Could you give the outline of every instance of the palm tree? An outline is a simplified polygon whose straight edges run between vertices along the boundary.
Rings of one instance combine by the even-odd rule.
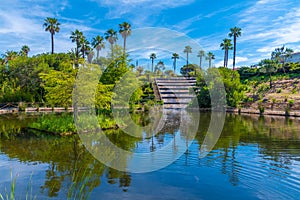
[[[235,65],[236,53],[236,43],[237,37],[240,37],[242,33],[241,32],[241,28],[237,27],[232,28],[230,30],[231,32],[229,33],[229,37],[233,37],[234,41],[234,45],[233,60],[233,70],[235,69]]]
[[[93,52],[92,50],[88,52],[88,57],[87,55],[88,60],[88,63],[92,63],[92,60],[94,56],[94,50]]]
[[[156,59],[156,54],[155,53],[151,53],[150,58],[152,62],[152,71],[153,73],[154,63],[154,59]]]
[[[71,32],[71,34],[70,38],[74,44],[74,42],[76,43],[75,54],[75,58],[76,62],[75,60],[76,63],[75,64],[77,68],[78,66],[79,53],[80,51],[82,38],[84,37],[82,32],[77,29],[75,31]]]
[[[192,53],[192,48],[189,46],[185,46],[185,48],[183,52],[186,53],[186,57],[187,63],[186,65],[188,66],[188,65],[189,61],[188,63],[189,53]]]
[[[161,74],[162,76],[164,69],[165,71],[165,65],[163,61],[159,61],[155,67],[155,73],[159,74],[157,75]]]
[[[114,57],[113,52],[114,54],[113,50],[113,46],[115,42],[116,42],[118,38],[117,37],[117,32],[115,30],[111,29],[109,29],[109,31],[108,29],[106,33],[105,31],[105,39],[111,44],[111,48],[112,58]]]
[[[198,53],[197,57],[201,58],[199,60],[199,66],[201,70],[202,67],[202,60],[205,55],[205,51],[204,50],[200,50]]]
[[[51,18],[49,17],[45,19],[43,26],[45,27],[45,31],[49,31],[51,35],[51,44],[52,48],[51,53],[54,54],[54,36],[56,31],[58,33],[60,30],[60,25],[61,25],[56,18]]]
[[[121,23],[123,24],[119,24],[119,28],[120,28],[119,32],[122,36],[124,40],[124,46],[123,44],[124,51],[124,55],[126,51],[126,40],[129,35],[130,37],[131,31],[131,25],[129,23],[125,22]]]
[[[104,39],[102,36],[99,35],[97,36],[96,37],[92,39],[92,43],[91,43],[93,47],[94,48],[95,48],[97,52],[97,57],[96,57],[98,61],[99,55],[99,53],[101,49],[105,48]]]
[[[278,68],[278,64],[275,60],[269,59],[265,59],[261,61],[258,65],[262,67],[261,68],[260,71],[268,75],[269,75],[269,80],[270,88],[272,88],[272,73],[275,73],[276,72]]]
[[[91,49],[89,45],[90,44],[89,41],[84,37],[86,36],[83,36],[80,41],[80,48],[81,46],[80,50],[82,54],[83,59],[85,59],[85,56]]]
[[[229,39],[225,38],[224,40],[223,38],[223,41],[220,45],[220,46],[222,49],[223,51],[224,49],[224,67],[228,67],[228,51],[231,50],[232,50],[232,46],[231,39]]]
[[[3,54],[2,55],[3,59],[4,57],[5,62],[7,62],[11,60],[13,60],[18,57],[18,52],[14,51],[7,51]]]
[[[211,68],[212,60],[216,59],[215,58],[215,55],[211,52],[210,51],[207,55],[207,59],[209,62],[209,68]]]
[[[26,45],[22,46],[20,54],[27,57],[29,52],[30,52],[30,48]]]
[[[174,61],[173,60],[174,73],[177,73],[175,72],[176,70],[176,60],[179,59],[179,54],[175,53],[172,54],[172,58]]]
[[[70,38],[73,41],[71,42],[75,42],[76,44],[75,55],[76,53],[76,58],[79,58],[79,54],[81,45],[82,38],[84,38],[83,33],[77,29],[76,30],[72,32]]]

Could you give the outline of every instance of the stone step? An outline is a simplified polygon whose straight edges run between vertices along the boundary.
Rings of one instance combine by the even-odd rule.
[[[191,88],[194,86],[192,85],[159,85],[160,87],[160,89],[181,89],[179,88],[183,89],[187,88]]]
[[[195,95],[191,95],[181,94],[177,94],[171,93],[173,94],[161,94],[161,98],[165,99],[172,98],[189,98],[190,99],[195,97]]]
[[[174,99],[163,99],[164,104],[168,104],[172,103],[176,104],[180,103],[184,103],[185,104],[190,102],[192,100],[190,98],[186,99],[176,99],[172,98]]]

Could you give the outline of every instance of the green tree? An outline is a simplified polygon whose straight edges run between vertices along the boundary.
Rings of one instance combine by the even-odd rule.
[[[212,59],[213,61],[215,59],[215,55],[211,52],[210,51],[207,55],[207,58],[206,58],[209,62],[209,68],[213,67],[212,66]]]
[[[163,61],[159,61],[155,67],[155,73],[158,75],[162,75],[164,70],[165,70],[165,65]]]
[[[265,59],[259,62],[261,63],[257,64],[262,68],[260,68],[260,72],[267,74],[269,77],[270,88],[272,88],[272,74],[276,72],[278,68],[278,64],[275,60],[269,59]]]
[[[99,35],[97,36],[92,39],[92,43],[91,43],[94,49],[95,48],[97,52],[97,61],[99,58],[99,53],[101,49],[105,48],[104,39],[102,36]]]
[[[71,73],[64,72],[60,71],[52,70],[50,72],[46,73],[41,73],[40,76],[44,82],[43,87],[45,89],[46,95],[45,95],[47,103],[48,103],[52,106],[61,106],[68,107],[72,105],[72,95],[73,87],[75,79],[75,72]]]
[[[172,56],[173,61],[174,75],[176,72],[176,62],[178,58],[179,60],[179,54],[175,53],[173,53]]]
[[[152,64],[152,73],[154,69],[154,59],[156,59],[156,54],[155,53],[151,53],[150,56],[150,57]]]
[[[230,29],[229,37],[233,37],[234,41],[233,57],[233,70],[235,69],[236,55],[236,48],[237,38],[241,36],[242,34],[241,29],[242,31],[242,29],[238,27],[235,27]]]
[[[20,53],[22,56],[26,56],[27,58],[29,51],[30,53],[30,49],[27,45],[23,45],[25,46],[22,46]]]
[[[228,65],[228,51],[231,50],[232,50],[232,44],[230,39],[225,38],[221,44],[220,43],[220,48],[221,46],[222,50],[224,50],[224,67],[226,67],[227,69]]]
[[[184,76],[188,77],[193,76],[195,75],[196,67],[196,65],[192,64],[188,64],[190,65],[185,65],[180,69],[180,73]]]
[[[113,46],[115,42],[116,42],[118,38],[117,37],[117,32],[115,30],[111,29],[110,29],[106,31],[105,34],[105,38],[111,45],[111,50],[112,58],[114,58],[114,50]]]
[[[199,66],[201,70],[202,68],[202,61],[204,56],[205,58],[205,51],[204,50],[200,50],[198,53],[197,57],[199,57]]]
[[[123,47],[124,55],[126,52],[126,43],[127,37],[131,35],[131,25],[129,23],[125,22],[121,23],[123,24],[119,24],[119,28],[120,28],[119,32],[122,36],[124,41]]]
[[[276,62],[281,64],[284,70],[284,66],[286,61],[290,56],[291,58],[291,54],[294,52],[293,49],[287,48],[286,49],[284,45],[280,48],[276,48],[271,54],[271,59],[276,61]]]
[[[183,52],[186,53],[186,62],[187,62],[186,66],[190,65],[189,64],[189,53],[192,53],[192,48],[189,46],[185,46],[185,48]]]
[[[49,17],[45,19],[43,26],[45,27],[45,31],[49,31],[51,35],[51,54],[54,54],[54,36],[56,32],[57,34],[60,30],[60,25],[61,25],[56,18],[51,18]]]

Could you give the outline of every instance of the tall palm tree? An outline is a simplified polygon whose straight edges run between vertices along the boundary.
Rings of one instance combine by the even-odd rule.
[[[220,46],[222,49],[223,51],[224,49],[224,67],[228,67],[228,54],[229,50],[232,50],[232,46],[231,39],[229,39],[225,38],[224,40],[223,38],[223,41],[220,45]]]
[[[26,45],[22,46],[20,54],[27,57],[29,52],[30,52],[30,48]]]
[[[185,46],[185,48],[183,52],[186,53],[186,59],[187,63],[186,65],[187,67],[189,62],[188,61],[189,57],[189,53],[192,53],[192,48],[189,46]]]
[[[198,53],[197,57],[199,57],[199,66],[201,70],[202,67],[202,60],[205,55],[205,51],[204,50],[200,50]]]
[[[92,63],[92,60],[94,56],[94,51],[92,50],[91,49],[88,53],[87,57],[88,59],[88,63]]]
[[[117,37],[117,32],[115,30],[111,29],[110,29],[106,31],[105,34],[105,39],[111,44],[111,48],[112,58],[114,57],[113,46],[115,42],[116,42],[118,38]]]
[[[237,37],[240,37],[242,33],[241,32],[241,28],[237,27],[232,28],[230,30],[229,37],[233,37],[234,41],[234,45],[233,58],[233,71],[235,68],[236,52],[236,45]]]
[[[60,25],[61,25],[56,18],[51,18],[49,17],[45,19],[43,26],[45,27],[45,31],[49,31],[51,35],[51,44],[52,48],[51,53],[54,54],[54,36],[57,31],[57,34],[60,30]]]
[[[85,56],[91,49],[89,45],[90,45],[89,41],[84,37],[86,36],[83,36],[80,41],[80,48],[81,46],[80,50],[82,54],[83,59],[85,59]]]
[[[207,57],[208,62],[209,60],[209,68],[211,68],[212,60],[216,59],[215,58],[215,56],[212,52],[208,52]]]
[[[131,25],[129,23],[125,22],[121,23],[123,24],[119,24],[119,28],[120,28],[119,32],[122,36],[124,40],[123,49],[124,47],[124,55],[126,51],[126,40],[129,35],[130,37],[131,31]]]
[[[75,54],[75,66],[78,67],[79,52],[80,52],[82,38],[84,38],[83,33],[77,29],[75,31],[71,32],[71,34],[70,38],[74,44],[74,42],[76,43]]]
[[[153,73],[154,63],[154,59],[156,59],[156,54],[155,53],[151,53],[150,58],[152,62],[152,71]]]
[[[99,53],[101,49],[105,48],[104,39],[102,36],[99,35],[97,36],[92,39],[92,43],[91,43],[94,49],[95,48],[97,52],[97,57],[96,57],[98,61],[99,55]]]
[[[174,61],[173,60],[174,73],[177,73],[175,72],[176,70],[176,60],[179,59],[179,54],[175,53],[172,54],[172,58]]]

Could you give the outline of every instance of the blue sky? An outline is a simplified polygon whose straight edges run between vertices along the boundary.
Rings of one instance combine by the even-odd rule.
[[[1,0],[0,11],[0,55],[7,50],[14,50],[19,51],[23,45],[28,45],[31,50],[30,55],[50,51],[50,34],[44,31],[42,25],[46,17],[56,17],[61,24],[61,31],[55,35],[55,52],[67,52],[75,46],[69,38],[71,31],[78,29],[84,33],[89,40],[98,34],[103,35],[105,31],[111,28],[118,30],[118,24],[127,21],[132,25],[133,33],[128,42],[128,47],[138,51],[133,57],[149,67],[148,53],[155,51],[159,60],[168,60],[172,51],[176,51],[183,58],[179,60],[179,65],[184,63],[185,56],[182,52],[185,46],[184,42],[178,42],[178,38],[165,42],[169,34],[176,32],[180,37],[185,35],[189,38],[186,45],[190,45],[189,41],[197,44],[193,47],[191,56],[197,62],[196,54],[202,48],[207,52],[212,51],[216,56],[214,65],[219,66],[223,63],[223,52],[219,46],[223,39],[228,37],[229,29],[235,26],[242,28],[242,36],[238,38],[237,51],[237,66],[257,64],[261,59],[270,57],[271,50],[284,45],[300,52],[300,0],[294,0],[209,0],[182,0],[178,1],[170,0],[159,1],[147,0],[8,0]],[[142,35],[149,39],[152,35],[151,45],[147,42],[148,46],[143,46],[138,41],[143,41]],[[150,29],[142,29],[148,27],[156,27],[157,31]],[[168,44],[167,48],[161,49],[164,42]],[[110,46],[108,44],[106,50],[101,53],[105,55]],[[232,51],[228,62],[232,64]],[[160,33],[165,29],[170,29],[170,32]],[[118,42],[122,44],[121,35]],[[165,34],[165,37],[160,34]]]

